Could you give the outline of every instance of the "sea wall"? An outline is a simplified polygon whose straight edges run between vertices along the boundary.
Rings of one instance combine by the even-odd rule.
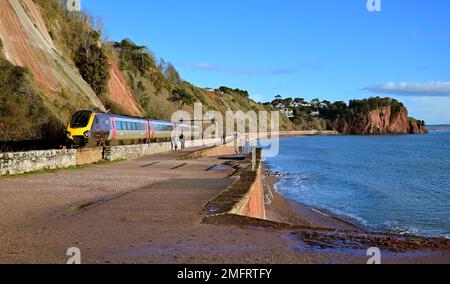
[[[257,171],[256,179],[251,187],[249,193],[249,198],[246,206],[242,210],[241,215],[249,217],[262,219],[266,219],[265,202],[265,196],[262,182],[261,169],[260,167]]]
[[[206,209],[208,217],[214,217],[226,215],[239,215],[253,218],[262,219],[266,218],[264,195],[264,191],[262,183],[262,165],[261,161],[262,149],[256,149],[256,164],[254,168],[250,154],[248,158],[249,165],[242,169],[239,175],[239,179],[218,196],[206,204]]]
[[[66,168],[73,166],[76,166],[77,162],[76,158],[77,154],[77,150],[50,150],[48,151],[34,151],[10,153],[0,153],[0,176],[22,174],[44,170],[48,170]]]

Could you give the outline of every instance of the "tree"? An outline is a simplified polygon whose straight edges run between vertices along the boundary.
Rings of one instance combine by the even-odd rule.
[[[290,107],[292,104],[293,100],[292,98],[288,98],[283,100],[283,104],[287,107]]]
[[[315,99],[311,101],[311,104],[314,106],[318,106],[320,103],[320,99]]]
[[[100,34],[96,31],[91,31],[86,39],[81,43],[75,56],[75,63],[80,72],[80,73],[83,78],[92,88],[98,96],[106,92],[110,76],[109,71],[110,67],[106,53],[100,42]]]
[[[303,104],[305,101],[305,99],[301,98],[296,98],[295,97],[294,102],[298,104]]]
[[[171,97],[169,97],[169,101],[176,102],[180,103],[179,109],[182,109],[184,105],[190,105],[194,104],[196,100],[194,96],[186,91],[186,90],[180,88],[176,88],[172,93]]]
[[[177,84],[181,82],[181,78],[178,72],[174,66],[169,62],[164,69],[163,73],[166,78],[171,82],[175,84]]]
[[[150,69],[150,68],[155,66],[155,59],[152,53],[148,50],[147,46],[141,46],[137,45],[129,39],[125,39],[120,42],[115,42],[113,46],[119,53],[121,62],[120,63],[121,69],[132,71],[136,73],[138,72],[142,75],[146,74]]]

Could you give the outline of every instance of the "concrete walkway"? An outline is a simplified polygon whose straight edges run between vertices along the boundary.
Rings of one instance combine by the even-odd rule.
[[[95,166],[89,168],[0,180],[0,263],[66,263],[66,249],[77,246],[82,252],[82,263],[161,263],[256,262],[260,261],[269,262],[273,256],[267,248],[266,238],[258,238],[251,229],[220,227],[202,224],[204,204],[228,187],[234,181],[228,176],[234,172],[231,168],[219,171],[207,170],[215,165],[214,161],[183,161],[175,160],[181,153],[168,153],[143,158],[138,160]],[[286,240],[276,242],[281,246]],[[265,233],[272,238],[273,234]]]

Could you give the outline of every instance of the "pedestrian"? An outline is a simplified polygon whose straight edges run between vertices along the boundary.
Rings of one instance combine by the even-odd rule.
[[[182,133],[179,139],[180,139],[181,149],[184,150],[185,148],[185,142],[186,142],[184,134]]]
[[[172,150],[175,151],[179,150],[178,149],[178,145],[179,143],[178,138],[177,136],[173,136],[171,142],[172,146]]]

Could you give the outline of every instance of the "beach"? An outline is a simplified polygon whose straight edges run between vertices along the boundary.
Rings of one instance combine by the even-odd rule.
[[[276,190],[275,186],[278,181],[278,178],[272,177],[266,177],[265,181],[265,185],[269,187],[273,196],[272,204],[266,205],[266,213],[267,219],[275,222],[286,223],[298,226],[344,230],[349,230],[360,231],[364,229],[341,219],[336,216],[333,216],[298,202],[284,198]]]
[[[198,155],[195,150],[145,156],[139,159],[72,170],[64,170],[52,173],[32,175],[0,180],[0,202],[5,209],[0,230],[0,263],[66,263],[66,250],[74,246],[82,251],[82,263],[106,264],[110,263],[187,264],[365,264],[369,258],[366,254],[369,247],[379,247],[382,252],[383,263],[437,263],[448,264],[450,260],[450,241],[436,239],[369,233],[336,218],[326,216],[308,207],[283,198],[273,190],[276,179],[264,178],[264,167],[258,168],[257,172],[247,170],[252,163],[217,157],[228,153],[213,148]],[[264,206],[257,197],[264,186],[272,186],[273,201],[270,205]],[[207,204],[221,196],[225,205],[238,209],[220,213]],[[223,195],[233,188],[241,191],[243,195]],[[260,209],[265,209],[266,219],[247,216],[261,213]]]

